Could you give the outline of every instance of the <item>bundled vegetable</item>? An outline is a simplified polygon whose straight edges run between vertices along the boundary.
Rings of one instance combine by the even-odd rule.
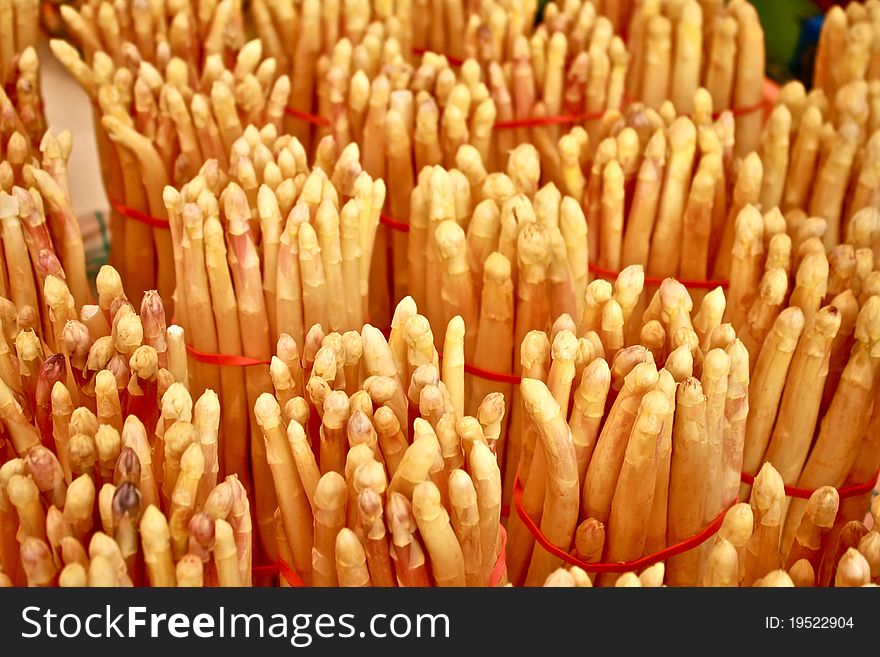
[[[880,197],[880,181],[877,174],[877,164],[880,159],[880,118],[877,101],[880,96],[880,79],[870,84],[860,79],[848,82],[830,96],[817,87],[807,94],[800,82],[792,82],[781,88],[777,102],[763,130],[759,152],[764,163],[765,173],[759,199],[763,209],[779,206],[789,223],[799,228],[809,219],[811,236],[819,236],[828,250],[850,240],[850,226],[857,213],[864,208],[877,208]]]
[[[692,117],[664,111],[658,112],[637,103],[629,105],[622,113],[610,110],[602,117],[600,130],[592,136],[578,126],[559,139],[559,186],[583,205],[591,235],[589,260],[612,274],[629,265],[642,264],[650,277],[681,276],[684,280],[704,281],[712,277],[726,278],[725,263],[729,269],[728,242],[738,210],[746,203],[756,202],[763,174],[760,158],[753,153],[737,164],[734,159],[734,116],[727,110],[714,118],[709,92],[700,87],[695,94],[696,109]]]
[[[358,149],[354,143],[338,154],[331,136],[322,140],[314,166],[310,168],[300,142],[289,136],[277,137],[271,124],[260,131],[249,125],[230,148],[228,169],[209,159],[198,175],[180,188],[165,187],[164,200],[170,222],[177,276],[178,320],[189,335],[194,390],[217,389],[225,401],[221,427],[224,449],[222,458],[227,471],[238,473],[247,487],[254,481],[256,511],[264,545],[275,541],[272,516],[275,506],[265,454],[251,410],[260,394],[271,391],[269,358],[281,335],[291,336],[297,345],[305,345],[305,327],[318,323],[340,333],[364,324],[369,290],[369,264],[380,209],[384,201],[385,185],[360,169]]]
[[[257,35],[267,44],[267,49],[281,66],[306,64],[307,81],[298,88],[308,97],[313,97],[328,55],[335,45],[344,40],[365,54],[380,49],[378,42],[387,37],[396,41],[404,58],[411,61],[427,50],[448,57],[453,61],[480,56],[497,62],[509,54],[512,42],[518,36],[531,34],[538,8],[538,0],[491,0],[476,2],[461,0],[397,0],[393,2],[378,2],[369,0],[323,1],[259,0],[249,5]]]
[[[16,62],[24,53],[29,51],[28,57],[34,58],[39,37],[40,21],[40,0],[1,0],[0,5],[0,87],[17,87],[16,79],[25,80],[24,84],[29,84],[33,82],[17,76],[16,68],[19,76],[23,73],[21,62]],[[39,87],[37,83],[33,91],[39,94]]]
[[[115,3],[104,0],[89,0],[81,3],[62,5],[59,10],[67,31],[84,53],[86,63],[92,66],[95,57],[109,57],[118,66],[134,67],[133,74],[142,60],[149,62],[162,72],[173,58],[181,60],[197,79],[213,56],[219,56],[222,63],[231,61],[245,43],[245,30],[242,0],[222,0],[209,7],[198,6],[188,1],[167,8],[136,0]]]
[[[744,563],[743,558],[756,553],[745,551],[745,544],[769,534],[771,538],[778,508],[778,485],[766,491],[771,495],[764,501],[753,497],[752,504],[740,503],[730,510],[711,550],[703,585],[719,587],[753,586],[758,587],[877,586],[880,569],[880,534],[877,529],[878,504],[874,504],[874,528],[869,532],[861,522],[850,523],[837,541],[830,540],[828,529],[836,514],[838,501],[835,489],[828,487],[819,488],[811,497],[807,507],[809,515],[800,523],[797,541],[783,562],[773,561],[775,568],[750,581],[743,580]],[[661,562],[645,569],[639,574],[628,572],[617,578],[615,586],[646,587],[659,586],[663,583],[665,569]],[[565,587],[591,586],[591,580],[580,567],[558,568],[546,578],[544,586]],[[767,474],[762,475],[762,487],[773,478],[772,466],[767,465]],[[754,526],[759,517],[760,526]]]
[[[762,293],[750,309],[748,326],[741,331],[754,346],[753,393],[747,425],[743,472],[753,475],[764,461],[773,464],[786,485],[810,491],[825,486],[848,488],[871,483],[880,466],[880,449],[877,442],[877,392],[880,381],[880,352],[877,345],[880,334],[880,297],[870,288],[857,295],[847,284],[832,292],[830,286],[840,283],[829,272],[828,259],[820,249],[803,257],[798,269],[795,286],[787,298],[786,277],[775,268],[767,271],[762,282]],[[782,539],[783,552],[788,549],[804,516],[806,500],[795,497],[785,509]],[[870,501],[869,489],[841,500],[838,525],[863,518]]]
[[[219,397],[209,389],[194,402],[190,397],[182,328],[173,325],[167,328],[162,301],[154,291],[145,293],[139,312],[125,298],[117,271],[105,266],[98,277],[99,306],[83,306],[78,313],[63,279],[47,277],[46,288],[52,332],[59,340],[58,352],[47,349],[28,323],[28,307],[4,315],[2,345],[5,355],[0,376],[0,417],[8,440],[3,447],[0,469],[0,562],[9,582],[27,586],[250,585],[252,559],[250,510],[246,491],[233,473],[221,482],[218,457]]]
[[[495,454],[499,425],[505,413],[504,399],[495,393],[484,398],[475,417],[464,413],[464,327],[461,317],[452,318],[446,330],[442,364],[436,349],[431,325],[408,297],[400,306],[406,308],[406,320],[393,327],[387,340],[379,330],[368,324],[359,331],[325,333],[319,323],[310,328],[301,351],[289,335],[282,335],[270,369],[275,393],[262,393],[253,408],[263,435],[279,510],[275,517],[279,538],[279,554],[305,582],[315,586],[482,586],[503,584],[506,578],[501,507],[501,477]]]
[[[53,304],[60,303],[55,282],[62,282],[77,309],[91,303],[92,297],[87,278],[86,261],[82,235],[71,202],[67,171],[72,142],[70,131],[64,131],[55,136],[50,130],[42,135],[38,150],[33,149],[26,133],[16,130],[0,141],[0,229],[3,243],[3,256],[0,260],[0,293],[16,311],[28,317],[28,327],[49,346],[60,350],[59,332],[64,325],[53,327],[52,315],[58,312]]]
[[[111,196],[112,261],[121,272],[130,296],[136,301],[142,290],[156,287],[170,305],[175,286],[175,272],[172,243],[161,192],[167,183],[181,184],[195,175],[206,160],[216,159],[225,165],[231,145],[242,136],[244,126],[270,124],[280,130],[290,91],[290,81],[286,75],[277,75],[275,61],[263,58],[259,39],[235,48],[235,65],[227,69],[224,37],[213,48],[211,38],[204,41],[204,52],[180,52],[163,41],[156,48],[159,54],[155,60],[126,39],[124,50],[119,44],[121,37],[115,20],[107,28],[115,37],[118,48],[84,48],[87,54],[85,62],[68,42],[52,40],[51,49],[94,101],[97,139],[105,187]],[[225,27],[218,11],[215,22]],[[220,37],[230,31],[220,28]]]
[[[29,46],[16,54],[9,62],[5,77],[0,73],[0,108],[3,118],[0,122],[0,141],[3,145],[0,149],[0,155],[4,160],[8,157],[4,152],[7,139],[16,132],[25,139],[24,144],[15,145],[20,149],[26,144],[32,151],[38,151],[40,140],[47,127],[46,120],[44,115],[40,81],[40,63],[35,47]]]
[[[692,301],[686,289],[674,279],[665,280],[636,324],[643,343],[624,346],[623,330],[610,331],[604,315],[618,304],[612,298],[604,303],[601,329],[577,340],[574,322],[564,316],[558,319],[550,336],[535,330],[522,342],[523,380],[520,387],[523,409],[521,429],[510,437],[521,441],[518,458],[513,464],[509,451],[505,474],[518,470],[522,510],[558,550],[573,554],[584,563],[628,563],[691,539],[713,522],[737,498],[749,388],[749,354],[728,325],[720,323],[725,299],[720,288],[705,296],[699,313],[691,320]],[[533,532],[519,515],[511,517],[508,565],[512,582],[538,586],[560,563],[560,558],[535,543]],[[692,546],[668,561],[666,572],[669,584],[698,584],[706,561],[706,550]],[[602,585],[614,583],[615,576],[603,573],[597,581]],[[597,289],[611,285],[598,280],[589,287]]]
[[[826,98],[833,100],[842,88],[855,81],[868,81],[872,86],[880,80],[880,46],[875,35],[880,34],[880,4],[875,0],[864,2],[847,2],[846,7],[832,5],[823,19],[813,71],[813,88],[822,91]]]
[[[735,113],[736,133],[735,153],[737,157],[744,157],[757,148],[762,122],[765,65],[764,34],[755,8],[745,0],[699,2],[695,0],[662,0],[638,3],[629,25],[628,47],[633,57],[627,86],[630,96],[657,110],[669,100],[678,112],[687,114],[698,110],[694,102],[694,93],[700,85],[706,87],[716,111],[731,110]],[[620,3],[607,3],[609,8]]]

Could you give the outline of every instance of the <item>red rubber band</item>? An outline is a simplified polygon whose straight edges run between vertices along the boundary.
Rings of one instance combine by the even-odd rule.
[[[291,587],[300,588],[305,587],[304,583],[293,568],[279,557],[274,564],[258,565],[253,567],[253,573],[257,575],[269,575],[280,574]],[[489,578],[488,585],[492,587],[498,586],[503,577],[506,572],[506,557],[507,535],[505,528],[501,525],[499,526],[501,541],[501,547],[499,554]]]
[[[258,576],[273,575],[278,573],[278,568],[277,564],[256,564],[252,566],[252,574]]]
[[[654,553],[629,562],[607,563],[587,563],[553,545],[544,535],[538,526],[527,513],[522,502],[523,489],[517,473],[514,483],[513,496],[514,504],[518,515],[526,527],[540,545],[548,552],[554,556],[572,565],[578,566],[587,572],[606,573],[621,573],[640,570],[657,563],[690,550],[702,544],[719,530],[728,511],[737,502],[736,498],[715,518],[701,531],[685,540]]]
[[[170,226],[167,219],[152,216],[146,213],[116,202],[111,201],[111,207],[124,217],[150,226],[156,228],[169,230]]]
[[[291,587],[298,588],[306,587],[304,583],[295,570],[283,560],[279,557],[276,561],[277,568],[279,573]]]
[[[501,383],[517,385],[521,382],[521,377],[517,375],[490,371],[481,368],[470,363],[464,363],[464,372],[482,379]],[[726,289],[730,283],[726,280],[694,280],[677,278],[677,280],[688,288],[712,290],[719,286]],[[600,267],[590,262],[588,271],[600,277],[615,280],[620,272]],[[393,230],[408,231],[409,225],[392,219],[383,213],[379,221]],[[644,281],[645,285],[658,286],[664,281],[660,278],[645,277]],[[442,354],[438,354],[441,359]]]
[[[295,109],[290,107],[285,107],[284,110],[287,115],[315,125],[329,126],[331,122],[327,118]]]
[[[280,574],[291,587],[298,588],[302,588],[306,586],[295,570],[279,557],[274,564],[257,565],[253,567],[253,573],[257,575],[269,575]]]
[[[410,224],[396,220],[384,213],[380,213],[380,223],[386,226],[390,229],[401,232],[410,232]]]
[[[442,55],[447,61],[450,65],[455,66],[459,66],[463,65],[464,61],[462,59],[448,55]],[[429,48],[425,48],[413,46],[411,49],[412,53],[421,56],[428,52],[433,52]]]
[[[496,121],[493,127],[497,129],[509,129],[580,123],[588,121],[601,119],[610,108],[577,114],[543,116],[509,120]],[[744,107],[712,112],[713,119],[717,119],[726,111],[730,111],[734,117],[750,114],[764,109],[768,105],[763,98],[760,102]],[[624,103],[624,107],[634,102],[630,99]]]
[[[677,278],[675,279],[688,288],[705,289],[714,289],[719,286],[726,289],[729,285],[729,281],[725,280],[696,280]],[[591,272],[602,278],[607,278],[616,279],[620,272],[600,267],[590,262],[588,269]],[[659,286],[665,279],[653,277],[645,277],[644,282],[645,285]]]
[[[499,525],[499,529],[501,541],[501,548],[497,559],[489,578],[488,583],[488,587],[495,587],[499,585],[506,572],[506,557],[507,533],[503,525]]]
[[[599,119],[604,116],[606,110],[601,110],[577,114],[559,115],[533,117],[495,122],[494,128],[499,129],[505,129],[577,123]]]
[[[464,371],[467,373],[482,379],[501,383],[514,384],[518,384],[522,381],[520,376],[506,373],[501,373],[483,369],[467,362],[464,365]],[[442,360],[443,357],[442,353],[438,352],[438,359]]]
[[[715,111],[712,113],[713,119],[719,118],[724,111],[730,111],[734,117],[750,114],[762,110],[766,107],[766,99],[762,98],[762,100],[752,105],[728,110]]]
[[[839,499],[843,499],[860,496],[871,492],[874,488],[880,478],[880,469],[870,481],[860,484],[853,485],[838,489]],[[784,489],[786,496],[803,499],[809,499],[816,489],[808,489],[785,485]],[[741,476],[741,481],[747,485],[751,485],[755,482],[755,477],[742,471]]]
[[[601,119],[610,108],[575,114],[556,115],[496,121],[493,127],[499,130],[579,123]],[[712,115],[713,119],[717,119],[726,111],[730,111],[734,117],[750,114],[768,108],[768,98],[764,97],[758,102],[752,105],[726,110],[713,111]],[[287,115],[315,125],[327,126],[331,125],[330,120],[324,117],[289,107],[283,108]],[[446,60],[453,66],[459,66],[463,65],[463,60],[451,56],[445,55]],[[428,49],[412,47],[412,52],[420,56],[429,51]],[[637,101],[629,97],[625,97],[622,108]],[[147,219],[154,219],[146,215]]]
[[[521,377],[517,375],[495,372],[483,369],[469,363],[464,363],[464,371],[469,374],[476,376],[482,379],[501,383],[514,384],[519,384],[521,381]]]
[[[272,361],[252,358],[244,356],[208,353],[200,351],[187,344],[186,349],[193,359],[200,362],[212,365],[224,366],[245,367],[263,365],[269,365]]]

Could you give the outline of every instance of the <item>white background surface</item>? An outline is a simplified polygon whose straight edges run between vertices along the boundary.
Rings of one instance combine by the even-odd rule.
[[[52,54],[45,39],[40,44],[40,60],[42,68],[42,89],[48,126],[56,133],[66,129],[73,133],[73,147],[68,167],[69,181],[73,205],[78,217],[84,218],[98,211],[106,213],[108,205],[101,177],[92,121],[92,112],[90,99]]]

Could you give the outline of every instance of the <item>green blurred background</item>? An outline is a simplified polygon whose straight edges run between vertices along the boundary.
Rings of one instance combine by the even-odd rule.
[[[759,12],[765,35],[768,75],[776,81],[783,82],[795,77],[807,82],[811,77],[811,54],[814,50],[820,24],[822,9],[819,4],[810,0],[750,0]]]

